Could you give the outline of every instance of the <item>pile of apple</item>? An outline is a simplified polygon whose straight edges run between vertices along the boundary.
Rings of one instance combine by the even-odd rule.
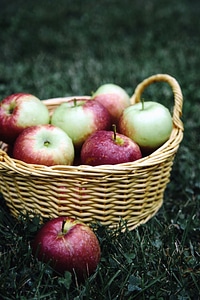
[[[171,133],[173,124],[171,115],[168,109],[164,106],[157,102],[149,101],[131,104],[129,96],[125,90],[117,85],[109,83],[100,86],[90,99],[85,99],[75,98],[58,105],[51,115],[44,103],[34,95],[22,93],[12,94],[1,101],[0,106],[0,140],[9,145],[8,150],[9,155],[14,158],[29,163],[49,166],[56,165],[76,165],[83,164],[92,166],[123,163],[138,160],[143,156],[149,154],[162,145],[169,137]]]
[[[8,145],[8,154],[14,158],[29,163],[49,166],[58,165],[88,164],[92,166],[122,163],[134,161],[152,152],[160,146],[169,138],[173,126],[171,114],[166,107],[156,102],[151,101],[131,104],[129,96],[124,89],[114,84],[103,84],[88,100],[76,98],[58,105],[54,111],[50,113],[44,102],[33,95],[22,93],[11,94],[0,102],[0,140]],[[31,244],[32,252],[39,260],[49,263],[58,273],[62,274],[66,271],[71,272],[80,281],[89,276],[95,271],[100,260],[101,251],[98,239],[90,227],[73,218],[67,217],[58,217],[47,222],[37,233]]]

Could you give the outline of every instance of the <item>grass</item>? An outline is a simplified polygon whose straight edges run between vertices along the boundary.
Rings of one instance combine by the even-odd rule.
[[[92,225],[99,239],[102,252],[102,258],[97,270],[83,285],[73,282],[69,273],[60,278],[50,267],[39,262],[32,257],[30,249],[30,241],[40,227],[39,216],[31,220],[28,215],[22,216],[17,220],[11,216],[2,197],[0,211],[0,299],[67,299],[71,300],[84,299],[146,299],[195,300],[200,299],[200,192],[200,156],[199,152],[200,138],[199,132],[200,98],[199,82],[200,72],[199,48],[200,38],[200,7],[198,1],[185,0],[181,2],[175,1],[114,0],[94,1],[90,0],[30,1],[17,0],[12,3],[2,0],[0,4],[0,95],[1,99],[14,92],[25,91],[32,93],[42,99],[60,96],[89,94],[103,83],[112,82],[121,85],[131,95],[139,82],[150,75],[158,73],[167,73],[175,77],[181,85],[184,97],[183,120],[185,128],[183,141],[176,157],[171,176],[171,181],[166,190],[163,206],[153,219],[131,232],[127,230],[122,234],[120,228],[112,230],[99,224]],[[170,89],[164,82],[149,88],[145,93],[145,98],[159,101],[171,107],[173,103]]]

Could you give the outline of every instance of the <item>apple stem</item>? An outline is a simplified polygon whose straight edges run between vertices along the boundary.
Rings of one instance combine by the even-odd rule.
[[[116,124],[112,124],[113,134],[114,132],[113,138],[115,142],[116,140]]]
[[[141,99],[142,105],[142,110],[144,110],[144,98]]]
[[[44,146],[48,147],[50,143],[49,141],[45,141],[44,144]]]
[[[62,231],[61,229],[62,233],[63,235],[64,233],[64,228],[66,221],[67,220],[63,220],[62,225]]]

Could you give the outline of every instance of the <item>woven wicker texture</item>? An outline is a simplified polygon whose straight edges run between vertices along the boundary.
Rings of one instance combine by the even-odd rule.
[[[28,211],[29,213],[38,214],[45,218],[51,218],[66,215],[76,217],[84,222],[88,224],[95,221],[99,221],[104,225],[112,227],[118,226],[121,219],[127,222],[127,227],[131,230],[137,226],[148,221],[159,209],[162,206],[165,188],[170,179],[170,174],[174,158],[183,136],[183,126],[181,119],[183,97],[179,84],[174,78],[166,74],[157,74],[146,79],[136,87],[134,94],[131,98],[132,103],[139,102],[143,91],[151,84],[156,82],[163,81],[168,83],[172,89],[174,97],[173,122],[173,129],[170,137],[168,141],[150,155],[134,162],[114,165],[108,165],[93,167],[84,165],[76,166],[57,166],[47,167],[39,165],[27,164],[17,160],[10,158],[6,152],[8,146],[0,142],[0,185],[3,196],[12,214],[16,217],[22,212]],[[61,103],[69,100],[73,98],[90,98],[88,97],[68,97],[43,100],[51,113]]]

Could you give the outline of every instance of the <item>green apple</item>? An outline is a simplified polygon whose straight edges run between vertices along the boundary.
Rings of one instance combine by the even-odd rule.
[[[152,152],[159,147],[165,142],[169,139],[173,126],[172,116],[167,108],[163,105],[157,102],[149,101],[145,102],[141,102],[137,103],[130,106],[124,110],[122,116],[120,117],[118,131],[123,134],[129,137],[137,143],[140,147],[144,155]]]

